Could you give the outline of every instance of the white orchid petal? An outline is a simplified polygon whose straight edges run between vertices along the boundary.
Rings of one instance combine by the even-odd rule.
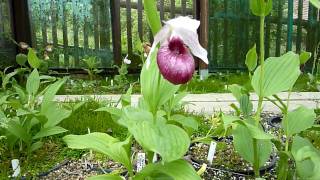
[[[170,37],[170,31],[171,31],[169,26],[168,25],[164,25],[166,26],[163,26],[161,30],[154,36],[154,41],[152,45],[146,61],[146,68],[148,69],[151,63],[151,56],[153,52],[156,48],[158,44],[159,43],[163,42],[165,40],[169,37]]]
[[[198,40],[198,35],[196,32],[188,30],[184,28],[178,28],[174,29],[176,35],[177,33],[182,40],[189,48],[193,55],[199,58],[204,62],[207,64],[209,63],[207,55],[208,55],[207,51],[201,46]]]
[[[168,20],[170,21],[165,22],[165,24],[169,25],[174,29],[178,28],[182,28],[187,29],[191,31],[196,32],[200,25],[200,21],[193,19],[187,16],[181,16],[174,19]]]

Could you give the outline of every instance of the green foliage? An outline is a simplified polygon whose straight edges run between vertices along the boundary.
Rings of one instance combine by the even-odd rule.
[[[320,172],[320,151],[313,147],[311,143],[303,138],[299,137],[300,136],[296,136],[293,138],[292,149],[292,154],[294,158],[295,159],[297,172],[299,177],[303,179],[319,179],[320,177],[319,170]]]
[[[155,0],[145,0],[143,1],[144,5],[144,8],[148,22],[154,36],[161,28],[161,24],[160,17],[157,10],[157,4]]]
[[[298,78],[300,74],[300,66],[299,56],[293,52],[289,52],[284,55],[280,57],[271,57],[266,60],[264,69],[262,71],[260,66],[257,68],[252,78],[252,86],[257,94],[262,97],[267,97],[278,93],[283,91],[290,90],[293,86]],[[263,79],[260,78],[263,77]]]
[[[83,70],[87,71],[88,75],[89,75],[89,79],[92,81],[95,76],[101,72],[103,71],[98,69],[99,63],[100,62],[98,62],[96,57],[89,57],[85,59],[83,59],[83,62],[85,62],[86,68]]]
[[[142,180],[148,178],[155,178],[160,174],[158,173],[164,174],[168,176],[167,179],[183,180],[190,179],[195,180],[199,180],[201,179],[196,173],[192,166],[187,162],[184,160],[179,160],[163,164],[159,163],[155,164],[151,164],[145,167],[139,174],[135,179],[136,180]]]
[[[37,69],[34,69],[27,79],[26,87],[25,89],[16,85],[14,86],[15,92],[8,96],[1,102],[0,107],[6,114],[4,118],[3,129],[9,148],[7,149],[13,150],[18,145],[21,152],[25,148],[27,155],[38,149],[43,145],[42,141],[44,137],[50,136],[66,132],[67,130],[57,125],[64,119],[70,115],[71,111],[59,107],[53,100],[54,96],[61,86],[65,83],[66,79],[61,79],[54,83],[47,86],[43,91],[39,92],[39,87],[42,82]],[[43,100],[39,99],[41,95],[43,95]],[[38,105],[40,101],[42,101],[42,106]]]
[[[288,115],[282,122],[282,126],[287,136],[292,136],[311,127],[314,124],[316,116],[314,112],[314,110],[306,108],[307,107],[300,107],[288,113]]]
[[[320,9],[320,1],[318,0],[310,0],[310,3],[316,7],[316,8]]]
[[[37,56],[35,51],[31,48],[29,48],[28,51],[28,62],[32,68],[39,68],[41,64],[41,62]]]
[[[128,169],[131,174],[132,172],[132,165],[130,159],[130,157],[126,148],[124,147],[128,145],[131,146],[130,141],[131,138],[129,138],[125,141],[122,142],[115,138],[104,133],[89,133],[91,134],[83,135],[68,135],[63,138],[66,143],[68,144],[69,148],[78,149],[91,149],[104,154],[116,161],[121,163]]]
[[[250,8],[252,13],[257,16],[266,16],[270,14],[272,10],[272,0],[251,0],[249,1],[250,3]]]
[[[127,127],[129,131],[134,137],[137,142],[147,151],[151,151],[160,154],[164,162],[168,162],[176,160],[182,157],[187,151],[189,147],[190,143],[189,137],[187,133],[182,129],[174,125],[167,124],[165,119],[162,117],[154,117],[150,112],[139,109],[131,108],[124,109],[124,114],[120,120],[119,123]]]
[[[16,61],[19,65],[24,67],[25,65],[26,67],[26,63],[28,60],[28,56],[27,56],[24,54],[20,54],[16,55]]]
[[[144,65],[140,76],[141,82],[141,92],[143,96],[143,98],[145,102],[148,106],[152,113],[156,113],[158,109],[168,101],[178,90],[180,86],[171,84],[171,83],[164,79],[160,73],[156,62],[156,51],[152,53],[151,62],[151,63],[148,69],[146,68],[146,64]]]
[[[257,65],[258,57],[256,50],[256,45],[254,45],[248,52],[246,56],[246,59],[245,63],[247,67],[250,72],[253,72]]]
[[[312,54],[312,53],[304,51],[300,54],[300,64],[304,64],[311,58]]]
[[[142,96],[138,103],[138,107],[131,107],[131,101],[132,85],[128,90],[126,94],[121,96],[119,103],[121,103],[121,110],[114,107],[106,107],[97,109],[96,111],[105,111],[110,113],[114,121],[119,124],[128,129],[128,137],[126,141],[120,142],[116,139],[106,134],[98,133],[79,136],[73,135],[66,136],[64,139],[70,148],[75,148],[79,149],[88,148],[106,154],[111,158],[121,163],[128,169],[129,173],[130,179],[161,178],[171,179],[201,179],[191,166],[181,159],[188,149],[190,144],[190,140],[186,131],[177,125],[180,125],[186,128],[196,128],[197,124],[193,121],[189,119],[184,122],[182,118],[174,120],[171,119],[171,114],[185,94],[174,96],[180,87],[171,84],[162,77],[156,64],[155,52],[152,52],[151,63],[149,68],[144,65],[140,76],[141,80],[141,90]],[[148,165],[140,172],[134,173],[131,160],[131,140],[132,136],[147,155],[148,159]],[[160,29],[161,25],[160,20],[156,12],[156,3],[153,1],[144,1],[144,8],[148,17],[149,23],[154,34]],[[161,161],[155,164],[151,162],[155,152],[161,156]],[[94,179],[119,179],[119,176],[104,176],[95,177]],[[168,108],[163,107],[168,102]]]
[[[234,146],[238,153],[247,161],[253,164],[254,164],[255,161],[254,156],[254,148],[253,137],[246,127],[242,125],[238,125],[233,131],[234,141]],[[262,167],[264,164],[269,158],[272,151],[272,144],[270,140],[257,140],[258,147],[257,149],[259,157],[259,167]]]

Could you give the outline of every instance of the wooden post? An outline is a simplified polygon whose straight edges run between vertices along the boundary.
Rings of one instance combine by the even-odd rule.
[[[32,44],[31,39],[30,23],[29,19],[28,4],[27,0],[12,0],[11,3],[12,24],[13,32],[15,39],[18,42],[24,42],[30,45]]]
[[[209,19],[208,14],[209,16],[209,8],[208,10],[209,4],[209,0],[200,0],[200,39],[200,44],[206,49],[208,49],[208,41]],[[208,75],[208,65],[203,62],[200,59],[199,66],[200,78],[203,79],[207,77]]]
[[[113,37],[112,35],[113,51],[115,64],[120,65],[121,65],[122,58],[121,57],[121,37],[120,12],[120,1],[116,0],[111,0],[111,9],[112,31]]]

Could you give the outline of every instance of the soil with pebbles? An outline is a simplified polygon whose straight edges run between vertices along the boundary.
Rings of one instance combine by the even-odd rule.
[[[217,146],[215,157],[212,165],[207,167],[206,171],[203,175],[203,179],[208,180],[219,180],[227,179],[236,180],[253,179],[255,178],[251,175],[236,172],[239,171],[248,171],[252,170],[252,166],[241,158],[239,155],[237,155],[232,145],[232,140],[225,139],[222,144]],[[112,161],[103,162],[103,163],[95,161],[87,161],[86,158],[83,158],[79,160],[74,160],[68,161],[56,168],[46,175],[39,178],[39,179],[44,180],[51,180],[55,179],[64,180],[79,180],[84,179],[87,177],[105,173],[109,173],[112,171],[117,171],[120,169],[125,170],[120,164]],[[204,144],[196,144],[190,147],[187,158],[197,171],[199,169],[202,163],[200,162],[205,162],[206,160],[208,150],[208,146]],[[272,113],[266,113],[262,115],[262,123],[266,131],[278,136],[278,130],[280,126],[276,124],[270,125],[269,120],[279,115]],[[263,174],[263,178],[270,179],[276,179],[275,171],[275,167]]]
[[[90,161],[83,158],[84,159],[66,161],[60,164],[50,172],[39,177],[40,180],[83,180],[87,178],[88,177],[97,175],[102,174],[109,173],[113,171],[118,171],[124,168],[118,163],[116,163],[112,161],[103,162],[103,163],[96,161],[92,160]]]

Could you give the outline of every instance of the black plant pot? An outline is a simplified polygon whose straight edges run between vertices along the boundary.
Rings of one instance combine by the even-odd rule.
[[[268,120],[268,124],[273,127],[279,128],[281,125],[281,124],[283,117],[281,116],[275,116],[273,117]]]
[[[213,170],[225,172],[231,174],[233,175],[231,176],[239,177],[239,176],[243,177],[250,176],[254,176],[254,171],[249,169],[247,170],[238,170],[226,168],[222,165],[220,166],[214,165],[208,166],[209,169],[213,169]],[[269,164],[260,168],[260,175],[264,176],[263,175],[269,172],[273,169],[275,169],[276,164],[278,159],[277,158],[276,156],[271,156],[269,160]],[[212,137],[213,140],[217,142],[225,142],[230,143],[233,141],[233,137],[232,136],[228,136],[224,138]],[[200,167],[203,163],[208,163],[207,161],[201,160],[198,158],[191,155],[190,159],[192,160],[193,164]],[[194,144],[193,143],[190,147],[190,149],[194,146],[196,145]],[[193,154],[190,152],[189,150],[189,154]]]

